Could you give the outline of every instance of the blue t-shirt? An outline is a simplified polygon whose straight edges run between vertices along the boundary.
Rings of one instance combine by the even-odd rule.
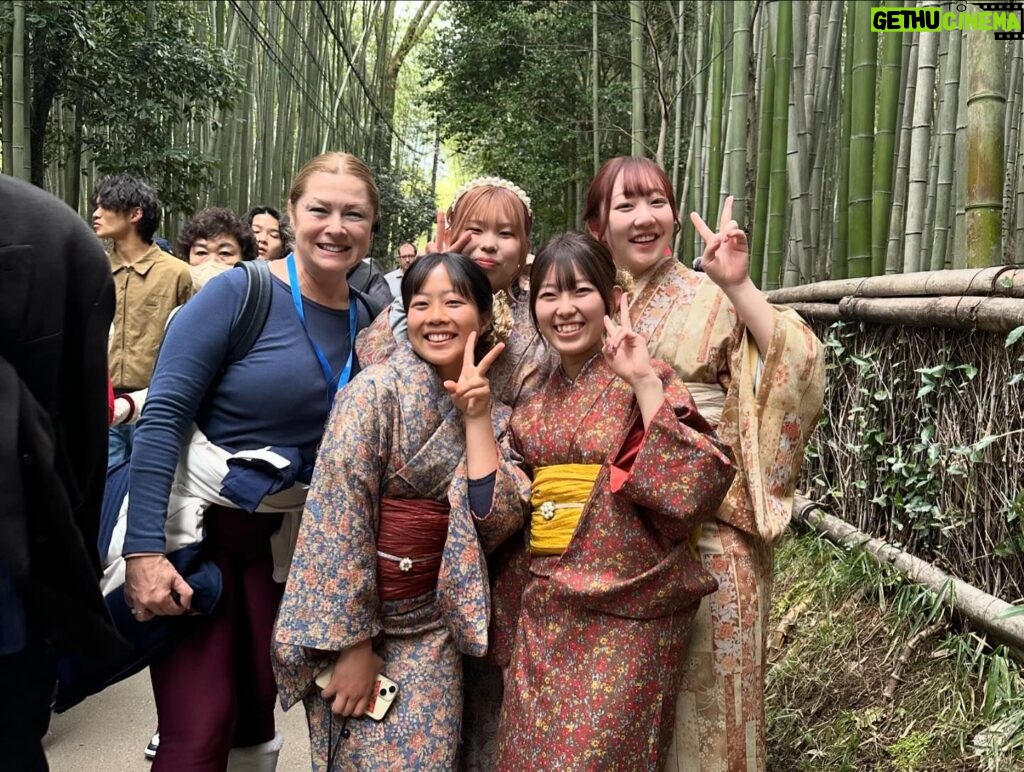
[[[309,336],[320,346],[336,376],[344,367],[350,351],[349,311],[326,308],[303,297],[303,306],[309,337],[300,323],[288,285],[274,276],[272,298],[265,327],[245,358],[220,371],[228,354],[230,329],[242,306],[247,281],[245,271],[232,270],[214,278],[178,312],[167,329],[134,441],[129,492],[129,518],[123,553],[163,552],[167,502],[179,453],[193,421],[213,443],[232,451],[274,446],[298,446],[305,461],[312,462],[332,404],[326,379],[310,343]],[[357,330],[370,325],[370,310],[352,294],[351,301],[357,304]],[[352,377],[359,371],[353,352]]]

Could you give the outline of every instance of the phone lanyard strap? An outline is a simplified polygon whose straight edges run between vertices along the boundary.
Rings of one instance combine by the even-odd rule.
[[[292,298],[297,314],[304,331],[323,372],[327,385],[328,402],[332,403],[337,390],[350,381],[354,353],[357,321],[357,306],[356,299],[350,292],[349,301],[349,331],[350,345],[347,360],[343,369],[336,375],[333,371],[325,355],[311,335],[306,322],[295,262],[294,253],[290,253],[286,259]]]

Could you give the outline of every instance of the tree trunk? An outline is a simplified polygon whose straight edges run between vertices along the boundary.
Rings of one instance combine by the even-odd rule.
[[[854,19],[856,14],[852,6],[848,5],[846,11],[845,38],[843,68],[843,82],[836,196],[836,227],[831,277],[835,279],[848,277],[849,229],[849,215],[850,139],[852,122],[853,66]]]
[[[904,258],[903,253],[903,241],[905,234],[905,205],[908,189],[910,156],[913,119],[913,106],[916,100],[917,68],[919,49],[919,33],[905,33],[912,35],[905,82],[905,92],[903,112],[892,200],[885,268],[886,274],[894,274],[902,272]]]

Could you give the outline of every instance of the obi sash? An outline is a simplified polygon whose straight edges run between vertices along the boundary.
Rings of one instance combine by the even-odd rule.
[[[377,538],[377,575],[378,595],[381,601],[413,598],[436,589],[443,550],[448,533],[449,503],[425,499],[408,499],[382,498],[380,502],[380,514]]]
[[[591,494],[601,466],[596,464],[562,464],[535,468],[531,497],[532,509],[530,535],[530,550],[533,555],[561,555],[569,545],[585,506]]]

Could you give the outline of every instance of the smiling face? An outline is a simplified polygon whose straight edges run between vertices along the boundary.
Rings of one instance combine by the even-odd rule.
[[[268,213],[261,213],[252,216],[251,228],[256,239],[259,259],[268,260],[274,260],[283,256],[283,243],[280,233],[280,223],[274,216]]]
[[[295,257],[305,270],[313,273],[344,274],[358,263],[368,252],[375,213],[365,182],[352,174],[318,171],[308,175],[303,192],[294,203],[289,202],[289,213],[295,233]]]
[[[445,266],[441,263],[430,271],[418,289],[411,295],[407,308],[408,338],[411,346],[417,355],[435,367],[442,380],[457,380],[461,371],[465,348],[471,332],[481,333],[486,321],[481,315],[473,301],[456,290]]]
[[[212,260],[228,266],[235,265],[242,260],[241,248],[236,238],[229,234],[218,234],[207,238],[198,238],[191,246],[188,257],[190,265],[197,266]]]
[[[624,176],[620,174],[612,188],[603,240],[610,249],[616,264],[627,270],[635,277],[643,275],[664,258],[673,238],[675,221],[669,196],[652,180],[644,189],[631,189],[624,184]]]
[[[513,279],[517,276],[529,250],[528,237],[528,215],[523,205],[512,191],[498,187],[482,186],[470,190],[460,198],[452,215],[450,241],[454,242],[464,233],[469,233],[471,237],[463,252],[481,267],[487,275],[493,291],[510,290]]]
[[[572,278],[570,282],[562,281],[555,266],[551,267],[541,281],[536,293],[534,312],[538,329],[544,338],[559,354],[563,369],[569,377],[574,377],[584,363],[601,349],[604,331],[604,318],[608,311],[605,300],[597,287],[574,264]]]

